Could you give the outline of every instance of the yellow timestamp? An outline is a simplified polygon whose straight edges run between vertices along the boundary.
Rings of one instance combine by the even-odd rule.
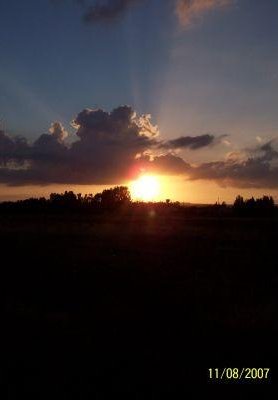
[[[271,373],[270,368],[234,368],[226,367],[224,368],[208,368],[208,374],[209,380],[247,380],[269,380]]]

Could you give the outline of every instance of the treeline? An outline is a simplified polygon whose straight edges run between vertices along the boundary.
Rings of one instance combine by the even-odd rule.
[[[109,208],[115,208],[131,203],[131,196],[128,188],[124,186],[118,186],[114,188],[106,189],[102,192],[94,195],[92,194],[85,194],[83,197],[81,193],[77,194],[71,191],[67,191],[63,194],[52,193],[50,194],[49,203],[55,206],[61,207],[65,207],[69,206],[78,207],[78,206],[82,207]]]
[[[235,209],[271,209],[275,207],[275,205],[273,197],[269,196],[263,196],[262,198],[254,199],[254,197],[244,200],[244,199],[241,195],[237,196],[233,205]]]
[[[117,186],[117,187],[106,189],[100,193],[83,195],[80,193],[76,194],[72,191],[66,191],[62,194],[56,193],[51,193],[48,199],[44,197],[38,198],[30,198],[25,200],[11,201],[0,203],[0,212],[12,211],[27,212],[36,212],[52,211],[61,212],[90,210],[92,212],[98,212],[118,210],[133,211],[138,213],[148,211],[163,213],[175,212],[190,216],[209,216],[213,217],[222,216],[269,216],[278,214],[278,209],[275,205],[273,198],[267,195],[257,199],[252,198],[244,200],[243,196],[237,196],[232,206],[226,205],[226,203],[203,206],[190,205],[177,202],[172,202],[169,198],[162,202],[132,202],[129,190],[126,186]]]
[[[56,193],[51,193],[48,200],[44,197],[36,198],[30,198],[13,202],[11,201],[0,203],[0,209],[23,209],[27,210],[38,209],[55,209],[62,210],[85,209],[115,209],[121,206],[124,206],[131,203],[131,196],[127,187],[123,186],[118,186],[113,188],[104,190],[103,192],[95,194],[85,194],[83,197],[81,193],[76,194],[72,191],[66,191],[62,194]]]
[[[275,204],[274,200],[272,196],[263,196],[262,198],[258,198],[256,199],[253,197],[244,200],[243,196],[238,195],[235,200],[233,206],[234,211],[239,215],[251,215],[270,214],[274,212],[275,208]]]

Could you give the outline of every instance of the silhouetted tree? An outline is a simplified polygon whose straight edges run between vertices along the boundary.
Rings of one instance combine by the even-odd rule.
[[[258,198],[256,204],[257,202],[258,207],[266,209],[271,209],[275,206],[273,198],[270,196],[263,196],[263,198],[259,199]]]
[[[239,209],[244,207],[244,200],[242,196],[238,195],[235,200],[234,203],[234,205],[233,205],[235,209]]]
[[[237,196],[233,207],[236,212],[243,215],[250,215],[254,216],[257,215],[270,215],[275,209],[275,204],[273,198],[270,196],[263,196],[262,198],[254,199],[254,196],[249,199],[244,200],[242,196]]]
[[[77,205],[78,203],[78,199],[76,195],[75,195],[73,191],[65,191],[64,194],[51,193],[50,196],[50,203],[55,206],[67,207],[73,207]]]
[[[94,202],[100,205],[105,208],[113,208],[117,206],[127,204],[131,202],[131,196],[128,188],[124,186],[116,186],[118,187],[107,189],[106,189],[101,193],[97,193],[94,197]]]

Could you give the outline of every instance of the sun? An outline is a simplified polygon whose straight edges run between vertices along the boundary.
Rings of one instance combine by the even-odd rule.
[[[152,201],[156,199],[159,194],[160,190],[160,187],[158,179],[154,176],[148,175],[143,175],[135,181],[132,182],[130,186],[131,194],[132,198],[136,200],[148,201]]]

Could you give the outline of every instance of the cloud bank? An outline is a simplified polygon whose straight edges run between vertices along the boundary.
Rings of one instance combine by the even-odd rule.
[[[251,150],[228,154],[227,160],[201,164],[197,167],[190,170],[190,180],[205,179],[216,181],[222,186],[230,186],[242,188],[278,188],[278,152],[274,149],[274,145],[277,144],[275,140],[273,140],[261,146]]]
[[[129,106],[120,106],[110,112],[100,109],[85,109],[78,113],[72,124],[76,130],[76,141],[70,144],[66,141],[68,134],[64,127],[58,122],[52,123],[48,133],[41,134],[35,142],[30,143],[23,137],[10,137],[4,131],[0,131],[0,182],[11,186],[28,184],[43,185],[58,183],[65,184],[118,184],[135,178],[142,173],[153,173],[167,175],[182,175],[187,180],[207,180],[214,181],[223,186],[227,186],[251,188],[278,188],[278,160],[277,141],[273,140],[252,149],[229,153],[224,160],[202,163],[193,166],[177,154],[176,150],[194,151],[221,143],[223,136],[216,137],[210,134],[195,136],[184,136],[164,142],[160,138],[158,127],[152,124],[150,115],[139,115]]]

